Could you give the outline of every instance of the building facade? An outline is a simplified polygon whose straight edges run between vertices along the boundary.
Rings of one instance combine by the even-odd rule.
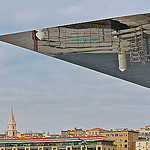
[[[150,125],[146,126],[144,127],[146,128],[140,128],[140,130],[136,130],[139,132],[139,138],[149,138],[150,134]]]
[[[110,140],[101,136],[77,136],[73,137],[63,137],[55,138],[57,137],[45,138],[28,138],[4,139],[0,139],[0,150],[117,150],[117,147],[113,144],[113,140]],[[84,140],[84,144],[83,142]]]
[[[6,138],[6,134],[0,134],[0,140],[2,138]]]
[[[113,140],[115,141],[114,144],[117,145],[117,150],[134,150],[136,149],[135,144],[138,139],[138,132],[132,130],[124,129],[116,129],[113,131],[114,130],[107,132],[101,133],[101,135],[108,137],[108,138]]]
[[[74,130],[64,130],[66,131],[61,130],[61,136],[84,136],[85,135],[85,131],[81,129],[74,128]]]
[[[149,139],[142,139],[137,141],[136,142],[136,150],[149,150],[150,148],[150,143]]]
[[[99,128],[92,128],[94,129],[86,130],[85,129],[86,135],[102,135],[100,134],[106,132],[110,131],[105,129]]]
[[[39,138],[44,137],[43,133],[39,133],[35,132],[36,133],[25,133],[21,134],[21,138],[27,138],[31,137],[32,139],[32,137]]]

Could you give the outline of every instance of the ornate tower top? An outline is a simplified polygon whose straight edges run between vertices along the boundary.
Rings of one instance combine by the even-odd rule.
[[[12,108],[11,111],[11,112],[8,123],[6,124],[16,124],[14,117],[13,110]]]

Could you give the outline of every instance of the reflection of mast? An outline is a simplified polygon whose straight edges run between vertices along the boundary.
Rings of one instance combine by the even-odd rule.
[[[120,69],[123,73],[125,71],[127,67],[126,54],[124,53],[118,53],[119,67],[119,71]]]
[[[121,36],[120,35],[118,36],[119,42],[118,49],[119,51],[118,56],[119,66],[119,70],[123,72],[125,71],[127,67],[126,56],[126,55],[121,48],[120,43],[121,45]]]

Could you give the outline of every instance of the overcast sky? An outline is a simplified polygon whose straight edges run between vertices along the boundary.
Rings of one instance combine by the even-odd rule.
[[[10,114],[11,107],[13,107],[18,131],[23,132],[29,131],[40,132],[60,133],[60,130],[73,129],[74,127],[86,129],[97,127],[106,128],[106,129],[128,127],[128,128],[137,129],[146,125],[150,124],[149,113],[150,115],[150,89],[146,88],[118,79],[75,65],[33,52],[25,49],[1,42],[0,43],[0,133],[4,133],[6,131],[6,127]],[[149,12],[150,4],[150,0],[66,0],[12,0],[3,0],[0,4],[0,35],[15,32],[59,25],[105,18]]]

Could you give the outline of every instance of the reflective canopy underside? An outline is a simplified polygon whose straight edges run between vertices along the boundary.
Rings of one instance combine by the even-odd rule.
[[[150,15],[148,12],[147,14],[143,14],[128,16],[114,18],[80,23],[66,25],[54,27],[46,28],[23,32],[5,35],[0,35],[0,40],[9,43],[32,50],[47,55],[85,67],[100,72],[141,85],[150,88],[150,64],[149,60],[150,58],[149,53],[150,45]],[[118,61],[118,57],[120,54],[123,55],[125,60],[121,60],[122,58]],[[124,73],[119,70],[123,66],[125,67]]]

